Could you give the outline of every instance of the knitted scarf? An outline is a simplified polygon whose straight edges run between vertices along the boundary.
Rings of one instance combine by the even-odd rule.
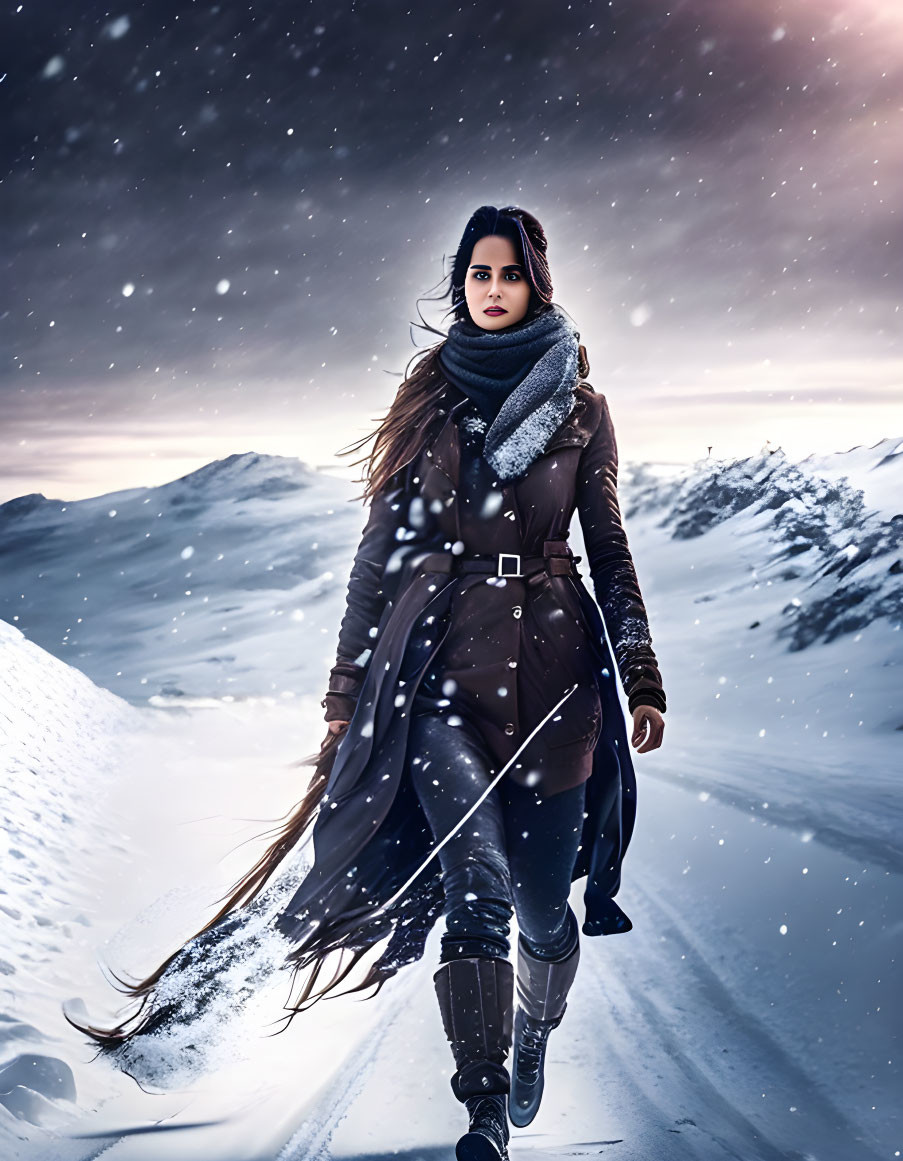
[[[574,405],[579,335],[560,309],[554,306],[531,319],[497,331],[487,331],[467,319],[453,324],[437,358],[444,375],[476,404],[488,424],[483,453],[500,480],[510,480],[522,475],[542,452],[551,435],[569,415]]]

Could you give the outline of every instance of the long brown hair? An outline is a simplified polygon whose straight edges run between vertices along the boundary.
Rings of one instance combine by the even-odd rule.
[[[364,494],[356,499],[371,500],[399,470],[415,459],[434,437],[445,416],[450,387],[443,375],[437,359],[446,335],[424,321],[417,302],[422,328],[442,336],[442,341],[411,358],[420,359],[411,372],[407,370],[388,411],[375,430],[336,454],[348,456],[373,439],[372,451],[352,463],[366,463]],[[481,237],[501,233],[511,238],[521,258],[532,290],[527,319],[548,308],[552,301],[552,287],[546,255],[546,236],[537,218],[516,206],[503,207],[482,206],[470,217],[454,257],[452,269],[439,285],[446,284],[437,299],[452,297],[449,311],[458,320],[470,318],[464,294],[464,280],[474,246]],[[232,910],[247,906],[256,898],[288,853],[299,843],[314,820],[328,783],[338,745],[347,727],[326,736],[318,752],[300,759],[295,765],[315,768],[303,798],[277,830],[264,832],[260,837],[276,834],[264,853],[228,893],[221,908],[187,943],[213,930]],[[123,994],[143,1002],[136,1012],[110,1029],[81,1024],[65,1013],[67,1021],[109,1051],[151,1026],[154,1014],[145,1010],[161,977],[182,951],[180,947],[146,978],[130,984],[111,971]],[[292,1016],[329,994],[347,975],[369,947],[359,944],[350,963],[316,992],[312,989],[329,954],[336,949],[325,930],[321,941],[288,957],[296,967],[312,967],[296,1006],[285,1005]],[[441,910],[442,890],[437,872],[399,902],[396,911],[413,907],[421,909],[419,938],[423,938]],[[397,967],[386,954],[371,967],[363,981],[350,991],[359,991],[374,984],[377,991]]]
[[[371,500],[397,472],[417,457],[433,438],[446,410],[442,405],[448,395],[448,384],[441,372],[437,356],[444,343],[440,343],[430,349],[399,387],[386,415],[377,428],[353,444],[339,451],[337,455],[347,455],[360,450],[370,440],[374,441],[371,451],[352,464],[367,463],[364,475],[365,488],[363,494],[355,499]]]

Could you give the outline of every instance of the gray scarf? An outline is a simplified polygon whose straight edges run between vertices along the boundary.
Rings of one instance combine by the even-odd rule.
[[[522,476],[541,453],[552,434],[568,416],[574,406],[579,334],[558,307],[554,306],[529,320],[498,331],[486,331],[467,319],[453,324],[437,358],[446,378],[474,401],[488,424],[482,453],[502,482]]]

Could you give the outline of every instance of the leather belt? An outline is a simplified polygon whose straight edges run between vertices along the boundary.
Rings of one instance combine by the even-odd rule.
[[[417,563],[418,571],[456,573],[485,573],[500,577],[530,579],[544,573],[555,575],[579,574],[575,566],[583,557],[572,555],[567,540],[545,540],[542,555],[525,555],[502,552],[497,553],[457,554],[448,551],[430,553]]]

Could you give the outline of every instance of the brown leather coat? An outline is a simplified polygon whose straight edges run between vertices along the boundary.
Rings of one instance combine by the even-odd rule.
[[[475,452],[463,461],[460,419],[473,405],[453,387],[447,419],[435,442],[397,479],[398,491],[374,501],[349,582],[347,611],[340,630],[338,656],[325,700],[327,720],[351,718],[379,634],[400,631],[397,618],[375,633],[386,608],[426,567],[436,568],[435,551],[467,555],[514,554],[541,555],[551,541],[560,554],[570,554],[567,537],[574,510],[578,512],[597,599],[603,611],[630,709],[643,704],[667,708],[646,614],[619,511],[616,489],[617,449],[605,397],[581,383],[571,413],[521,479],[502,485]],[[543,568],[529,577],[487,578],[485,574],[427,574],[441,587],[454,586],[454,596],[441,622],[434,607],[430,622],[411,626],[410,652],[417,656],[434,644],[430,667],[442,683],[452,679],[454,707],[475,724],[500,764],[508,760],[521,741],[573,684],[577,689],[522,753],[508,776],[551,795],[588,779],[601,724],[595,634],[583,611],[589,598],[577,571],[552,576]],[[414,691],[406,690],[405,704],[412,706]]]
[[[279,929],[309,958],[338,947],[365,949],[392,933],[375,969],[383,979],[422,955],[426,937],[444,902],[439,860],[414,873],[436,844],[405,772],[410,716],[433,676],[441,687],[454,675],[449,701],[481,729],[497,760],[503,760],[572,685],[578,687],[506,774],[549,794],[586,780],[585,822],[571,881],[586,876],[584,934],[594,936],[630,931],[633,923],[614,900],[636,816],[636,783],[612,655],[598,607],[604,612],[621,679],[631,705],[666,705],[639,587],[619,514],[616,491],[617,451],[606,400],[586,384],[577,384],[575,406],[523,477],[506,486],[485,476],[485,459],[464,455],[467,397],[450,386],[447,419],[434,441],[374,498],[351,572],[336,661],[324,703],[327,720],[348,719],[350,724],[339,742],[313,830],[314,864],[279,916]],[[501,551],[536,557],[545,549],[557,554],[557,564],[527,577],[501,578],[442,570],[452,556]],[[579,514],[598,606],[578,576],[571,575],[567,534],[575,509]]]

